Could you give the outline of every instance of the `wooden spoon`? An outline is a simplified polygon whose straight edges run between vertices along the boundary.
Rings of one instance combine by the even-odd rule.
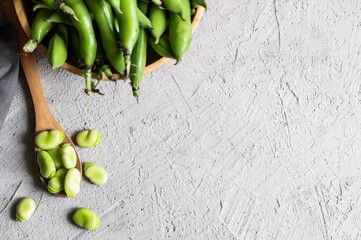
[[[3,3],[3,7],[7,18],[13,25],[16,31],[19,47],[19,53],[20,59],[27,81],[31,94],[35,110],[35,135],[42,131],[56,129],[61,131],[66,135],[62,143],[71,143],[75,150],[74,144],[69,137],[64,131],[52,114],[46,101],[42,87],[34,53],[30,53],[26,54],[23,52],[22,48],[28,39],[25,33],[22,29],[16,14],[12,0],[5,0]],[[35,163],[37,167],[39,177],[46,187],[47,187],[48,180],[42,177],[40,174],[36,159],[35,157]],[[80,160],[77,152],[76,151],[77,159],[76,167],[80,172],[82,175],[82,168]],[[64,191],[63,191],[55,195],[62,197],[67,197]],[[35,155],[41,150],[35,146]]]

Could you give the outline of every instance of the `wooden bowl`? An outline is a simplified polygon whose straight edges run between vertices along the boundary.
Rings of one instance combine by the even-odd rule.
[[[28,18],[28,8],[25,6],[31,1],[21,0],[13,0],[15,10],[22,28],[29,39],[31,35],[31,29]],[[170,60],[170,58],[166,58],[160,56],[154,52],[152,56],[147,59],[147,65],[145,69],[144,74],[151,72],[162,66]],[[199,23],[204,11],[204,7],[198,7],[192,21],[192,34],[194,33]],[[83,70],[75,66],[70,63],[66,62],[61,67],[66,70],[80,76],[84,76]],[[42,43],[38,47],[39,51],[47,57],[47,49]],[[116,80],[122,79],[122,76],[119,74],[113,74]],[[97,74],[98,73],[92,72],[92,78],[96,78]]]

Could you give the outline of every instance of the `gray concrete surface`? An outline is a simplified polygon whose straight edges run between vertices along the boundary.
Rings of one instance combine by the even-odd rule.
[[[361,140],[360,136],[361,102],[360,86],[361,60],[361,1],[239,0],[220,1],[209,0],[209,10],[202,20],[189,51],[177,67],[171,63],[144,77],[141,87],[141,104],[137,104],[131,95],[128,83],[105,83],[100,86],[106,96],[94,96],[89,105],[83,91],[83,79],[61,70],[52,71],[44,57],[38,53],[38,64],[47,100],[55,116],[71,136],[81,129],[99,129],[104,139],[95,149],[77,149],[83,162],[93,161],[106,167],[109,173],[109,182],[102,187],[96,186],[83,179],[79,195],[70,199],[61,199],[47,193],[36,176],[33,154],[34,113],[28,88],[22,76],[11,110],[0,134],[0,239],[256,239],[360,239],[361,205]],[[82,230],[74,225],[69,218],[76,207],[92,208],[101,218],[100,228],[94,232]],[[18,199],[25,196],[34,198],[38,207],[30,222],[20,223],[14,221],[14,206]]]

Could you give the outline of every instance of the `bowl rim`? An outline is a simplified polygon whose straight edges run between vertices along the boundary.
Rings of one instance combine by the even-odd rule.
[[[19,20],[20,24],[26,35],[29,39],[31,36],[31,30],[29,22],[27,18],[27,13],[26,15],[24,0],[13,0],[16,14]],[[150,64],[145,67],[144,74],[149,73],[159,68],[168,62],[170,58],[161,57],[160,59]],[[198,6],[192,21],[192,35],[193,35],[198,26],[199,23],[203,15],[204,11],[204,7]],[[83,70],[67,62],[66,62],[60,67],[67,71],[80,76],[84,76]],[[41,42],[37,48],[46,58],[47,56],[47,48]],[[120,73],[115,73],[114,76],[116,80],[124,79]],[[96,80],[97,72],[92,72],[92,78]],[[108,80],[105,75],[104,80]]]

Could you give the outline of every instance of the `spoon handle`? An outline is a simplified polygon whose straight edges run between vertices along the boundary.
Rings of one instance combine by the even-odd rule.
[[[22,48],[28,39],[27,38],[25,33],[22,29],[18,19],[15,12],[14,5],[12,0],[5,0],[3,5],[7,19],[12,23],[15,29],[17,37],[19,48],[19,55],[20,59],[27,81],[31,94],[34,106],[35,112],[35,117],[36,121],[35,132],[52,129],[62,129],[58,123],[53,116],[46,101],[43,90],[38,70],[34,53],[29,53],[25,54]]]

